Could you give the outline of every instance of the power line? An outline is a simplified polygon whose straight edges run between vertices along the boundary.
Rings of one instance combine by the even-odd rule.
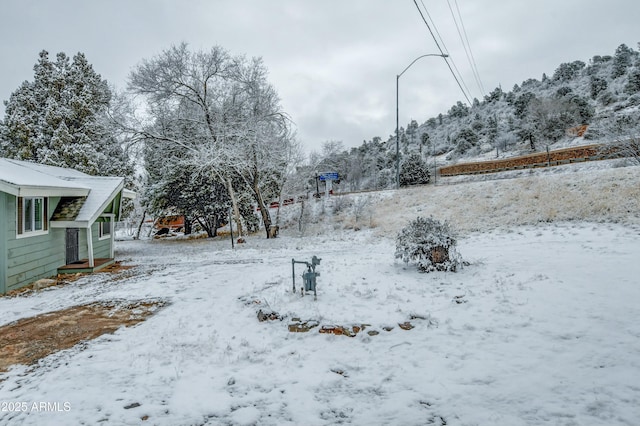
[[[423,14],[416,0],[414,0],[414,3],[419,12],[421,16],[423,21],[427,27],[436,44],[437,47],[442,55],[446,54],[445,53],[438,42],[435,36]],[[458,78],[452,68],[448,60],[450,56],[444,58],[452,74],[464,96],[467,100],[467,102],[471,105],[472,103],[469,98]],[[426,11],[426,6],[425,9]]]
[[[426,7],[423,0],[421,0],[421,3],[423,8],[437,35],[445,50],[445,51],[449,51],[445,44],[443,37],[441,36],[435,23],[435,22],[426,8]]]
[[[486,95],[479,73],[472,50],[464,24],[460,10],[458,5],[457,0],[454,0],[454,2],[458,16],[458,19],[462,28],[462,32],[464,35],[464,40],[460,33],[460,29],[457,23],[449,0],[447,0],[448,5],[451,12],[464,48],[472,70],[475,79],[479,89],[482,95]]]
[[[428,18],[431,23],[431,25],[434,29],[446,53],[448,54],[449,50],[446,45],[443,38],[440,34],[434,20],[429,13],[425,5],[423,0],[421,0],[422,6]],[[451,56],[451,63],[461,82],[464,89],[469,96],[471,96],[471,92],[465,82],[461,72],[459,70],[453,58]]]
[[[468,49],[461,31],[457,20],[452,8],[449,0],[447,0],[447,3],[459,37],[465,53],[467,60],[471,66],[472,73],[478,87],[479,89],[479,82],[472,64]]]

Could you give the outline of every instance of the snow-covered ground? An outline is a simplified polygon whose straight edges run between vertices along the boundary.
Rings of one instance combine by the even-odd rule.
[[[141,424],[174,425],[443,425],[636,425],[640,416],[640,261],[640,228],[637,224],[637,210],[613,222],[592,217],[583,207],[584,217],[531,223],[518,206],[502,210],[509,191],[493,181],[421,189],[429,196],[448,189],[453,199],[465,200],[465,188],[492,187],[505,201],[487,200],[505,219],[493,223],[490,208],[471,198],[466,207],[471,224],[464,228],[457,249],[470,264],[458,273],[422,273],[394,260],[393,222],[432,210],[426,205],[419,207],[418,188],[371,198],[377,228],[355,231],[337,227],[338,222],[319,222],[302,237],[288,231],[273,241],[256,235],[232,251],[228,240],[119,241],[116,256],[134,266],[137,274],[126,280],[111,281],[106,273],[87,276],[67,286],[49,288],[26,297],[0,298],[0,324],[82,303],[103,300],[163,299],[170,303],[146,321],[43,359],[36,367],[17,366],[0,376],[0,403],[59,403],[60,411],[0,412],[0,425]],[[313,254],[321,258],[317,300],[291,291],[291,259],[310,261]],[[513,180],[506,184],[526,191],[537,185],[550,191],[564,188],[566,178],[553,183],[542,176],[539,183]],[[358,326],[367,326],[354,337],[317,333],[321,325]],[[290,333],[287,326],[295,319],[317,321],[320,325],[307,333]],[[283,320],[258,322],[257,310],[277,312]],[[459,213],[442,210],[454,224],[461,223]],[[621,198],[612,209],[618,211],[629,202]],[[409,321],[415,328],[405,331],[397,325]],[[303,268],[296,266],[298,287]],[[594,185],[583,174],[578,181]],[[639,173],[631,167],[625,173]]]

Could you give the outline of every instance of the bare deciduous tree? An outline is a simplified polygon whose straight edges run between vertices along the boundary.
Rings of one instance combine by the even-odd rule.
[[[141,138],[158,150],[169,145],[180,148],[181,154],[171,148],[172,156],[166,160],[173,167],[195,167],[202,173],[209,173],[224,185],[230,198],[238,230],[242,235],[242,225],[239,203],[239,195],[249,190],[260,209],[268,237],[271,221],[267,207],[269,199],[277,193],[275,182],[282,181],[286,172],[287,156],[293,141],[290,122],[282,110],[276,91],[266,80],[267,71],[260,58],[248,60],[241,56],[234,57],[217,45],[208,51],[190,52],[185,44],[169,48],[150,60],[145,60],[131,73],[129,87],[132,93],[143,96],[146,103],[146,115],[152,118],[152,123],[140,126],[136,129]]]

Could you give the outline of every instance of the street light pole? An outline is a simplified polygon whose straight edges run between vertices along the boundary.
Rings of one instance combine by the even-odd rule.
[[[449,56],[446,54],[426,54],[418,57],[411,62],[401,73],[396,76],[396,186],[399,190],[400,186],[399,157],[399,78],[417,61],[422,58],[429,56],[438,56],[444,58]]]

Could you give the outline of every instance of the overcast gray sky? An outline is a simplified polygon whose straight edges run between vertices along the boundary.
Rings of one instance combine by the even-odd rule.
[[[280,93],[283,106],[296,124],[299,138],[308,151],[318,149],[326,140],[343,141],[346,147],[356,146],[376,136],[386,139],[395,129],[396,76],[418,56],[439,52],[415,5],[413,0],[82,0],[0,0],[0,99],[6,100],[23,80],[33,80],[33,67],[41,50],[48,50],[52,59],[60,50],[71,56],[82,51],[96,71],[119,89],[126,89],[126,78],[134,65],[170,46],[185,41],[194,51],[220,45],[234,54],[262,57],[270,72],[270,81]],[[612,54],[622,42],[637,50],[640,39],[640,0],[417,0],[418,5],[425,6],[473,98],[482,99],[450,11],[459,9],[482,85],[488,93],[500,84],[506,91],[530,77],[540,79],[543,72],[550,76],[560,63],[580,60],[587,62],[595,55]],[[400,79],[400,126],[415,118],[420,124],[465,98],[441,57],[426,57],[415,63]]]

